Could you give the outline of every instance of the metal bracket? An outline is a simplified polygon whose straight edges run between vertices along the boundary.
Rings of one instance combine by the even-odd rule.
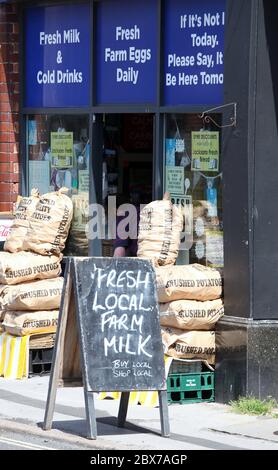
[[[200,116],[199,114],[199,118],[203,120],[204,123],[208,123],[212,122],[215,126],[219,128],[236,127],[237,123],[237,103],[231,103],[224,105],[214,108],[204,111]],[[210,113],[227,107],[229,106],[233,106],[233,114],[230,118],[231,123],[229,124],[224,125],[220,125],[208,114]]]

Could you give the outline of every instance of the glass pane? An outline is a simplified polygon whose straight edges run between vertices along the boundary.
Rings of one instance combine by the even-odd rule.
[[[221,114],[213,115],[211,122],[203,122],[197,114],[171,114],[166,117],[164,180],[164,190],[170,192],[173,203],[184,207],[184,229],[179,257],[177,263],[181,264],[198,263],[212,267],[223,268],[223,228],[222,205],[222,180],[221,139]]]
[[[29,195],[33,188],[38,188],[41,194],[58,190],[62,187],[67,187],[73,202],[74,210],[73,219],[67,245],[64,254],[83,255],[88,255],[88,241],[84,230],[88,220],[89,196],[89,159],[90,153],[88,115],[29,115],[27,122],[27,140],[29,180]]]

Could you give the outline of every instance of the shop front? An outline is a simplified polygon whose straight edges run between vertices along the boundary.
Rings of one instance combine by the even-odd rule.
[[[112,248],[107,229],[103,240],[93,239],[87,245],[85,238],[80,246],[81,231],[85,234],[86,212],[90,203],[102,204],[108,217],[108,200],[114,195],[117,206],[137,199],[143,205],[169,191],[174,202],[186,208],[185,235],[180,259],[187,262],[198,262],[223,268],[222,171],[222,117],[221,108],[223,104],[225,0],[215,0],[208,9],[206,3],[174,1],[155,1],[142,1],[139,12],[135,2],[117,1],[90,2],[28,6],[22,9],[24,55],[23,116],[26,124],[24,136],[26,169],[24,183],[27,193],[36,185],[42,193],[65,186],[70,187],[76,211],[68,249],[71,254],[112,253]],[[216,110],[208,120],[203,111],[214,106]]]
[[[218,323],[216,366],[216,401],[226,402],[241,395],[253,394],[262,398],[271,395],[278,398],[274,372],[277,368],[277,291],[274,280],[278,270],[275,259],[278,248],[274,234],[278,219],[271,209],[278,196],[273,176],[278,165],[273,152],[276,145],[276,97],[274,88],[277,66],[271,55],[275,42],[274,22],[277,6],[270,8],[261,0],[247,2],[242,0],[143,0],[139,2],[127,0],[94,0],[75,2],[20,2],[21,40],[21,165],[21,193],[29,194],[34,186],[43,194],[65,186],[69,188],[74,207],[73,223],[65,254],[80,256],[93,255],[113,256],[109,217],[120,205],[131,202],[144,204],[162,197],[164,192],[169,192],[173,203],[184,208],[184,227],[178,264],[198,263],[220,270],[224,278],[225,318]],[[103,222],[100,236],[98,230],[85,231],[89,220],[100,206]]]

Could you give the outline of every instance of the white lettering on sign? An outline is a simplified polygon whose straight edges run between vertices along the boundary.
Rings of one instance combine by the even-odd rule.
[[[121,26],[116,26],[116,40],[139,40],[140,38],[140,28],[136,25],[132,28],[124,28]]]
[[[103,310],[113,310],[117,308],[122,311],[130,310],[137,310],[139,309],[145,311],[150,311],[150,307],[144,306],[144,296],[142,292],[139,297],[135,294],[130,295],[124,294],[117,296],[117,294],[110,294],[106,299],[102,299],[101,292],[96,291],[94,295],[93,308],[94,311]]]
[[[148,305],[148,299],[143,293],[149,286],[151,281],[150,272],[123,270],[119,272],[115,269],[109,270],[102,269],[95,266],[91,276],[95,283],[96,288],[93,296],[92,309],[94,312],[100,315],[99,322],[100,330],[104,337],[103,341],[104,355],[106,358],[111,350],[115,354],[124,353],[130,355],[137,355],[152,358],[152,353],[148,350],[151,340],[151,335],[144,336],[144,312],[152,312],[152,307]],[[125,361],[117,362],[114,361],[113,369],[118,367],[127,368]],[[113,290],[107,296],[103,295],[104,288]],[[115,332],[122,332],[120,336]],[[145,363],[142,360],[140,364]],[[141,289],[140,293],[137,291]]]
[[[76,29],[71,29],[63,32],[63,36],[64,44],[67,44],[80,43],[80,32]]]
[[[73,44],[80,43],[80,31],[77,29],[69,29],[67,30],[63,30],[61,33],[58,29],[57,31],[53,33],[47,33],[44,31],[40,31],[39,36],[39,43],[41,46],[45,46],[63,44]]]
[[[144,273],[140,270],[137,271],[137,274],[132,271],[123,270],[119,275],[115,269],[110,270],[107,274],[106,270],[99,268],[95,268],[95,272],[91,274],[92,278],[97,280],[97,285],[99,290],[103,284],[106,288],[111,287],[117,288],[125,286],[132,289],[137,288],[141,286],[147,288],[150,282],[150,272]],[[122,283],[125,281],[125,284]]]
[[[151,49],[142,49],[127,45],[127,47],[119,49],[113,49],[109,47],[104,47],[104,59],[105,63],[121,63],[121,65],[116,68],[116,74],[115,79],[117,83],[126,83],[134,85],[137,85],[139,81],[139,70],[130,65],[130,62],[137,64],[144,64],[151,60],[152,56],[152,52]],[[124,43],[127,41],[137,41],[141,39],[141,29],[136,25],[130,28],[127,28],[120,25],[115,26],[115,37],[117,41]],[[127,65],[124,67],[124,62]]]
[[[112,363],[112,372],[114,377],[127,377],[131,375],[131,374],[137,377],[142,376],[152,377],[152,367],[148,361],[140,362],[136,362],[128,360],[113,360]]]
[[[56,32],[51,34],[51,33],[48,34],[43,31],[40,32],[40,45],[46,46],[44,45],[50,45],[61,44],[62,42],[62,37],[61,33],[57,30]]]
[[[213,86],[222,85],[224,81],[223,71],[219,71],[219,66],[223,66],[223,42],[225,19],[225,11],[212,12],[205,11],[200,14],[192,13],[184,14],[177,16],[177,29],[183,32],[184,36],[185,51],[188,44],[189,54],[180,55],[172,51],[167,54],[166,63],[168,69],[165,74],[165,87],[172,87],[195,86]],[[216,73],[211,73],[217,67]],[[179,71],[174,70],[179,68]]]
[[[110,48],[105,48],[105,62],[123,62],[127,61],[127,50],[113,50]]]
[[[113,314],[114,311],[106,312],[101,315],[101,329],[103,333],[106,325],[108,325],[108,328],[114,328],[115,330],[119,330],[124,329],[128,331],[138,331],[142,334],[143,317],[142,315],[138,318],[136,314],[133,314],[131,318],[126,314],[119,317]]]
[[[135,85],[137,84],[138,76],[139,73],[138,70],[134,70],[133,67],[128,67],[128,69],[126,70],[119,68],[117,68],[117,82],[129,82],[134,84]]]
[[[59,70],[48,70],[44,72],[42,70],[38,71],[37,76],[37,80],[38,84],[61,84],[82,83],[83,81],[83,76],[82,72],[79,72],[75,69],[71,71],[67,69],[65,71]]]
[[[223,84],[224,82],[224,75],[222,74],[208,74],[205,72],[200,72],[201,77],[201,81],[202,85],[214,85]]]
[[[145,339],[143,339],[142,335],[139,335],[139,340],[136,345],[136,349],[132,349],[131,343],[134,343],[133,339],[133,335],[128,333],[126,336],[122,336],[118,337],[114,336],[109,340],[106,338],[104,338],[104,354],[106,358],[108,355],[109,349],[112,349],[115,354],[119,353],[123,353],[133,355],[139,355],[143,354],[151,358],[152,356],[145,348],[151,339],[151,334]]]
[[[40,70],[36,72],[36,80],[39,85],[49,85],[56,84],[60,85],[69,84],[79,84],[83,83],[83,73],[75,69],[71,70],[65,67],[62,71],[60,68],[63,61],[63,57],[62,50],[58,48],[56,56],[56,63],[59,64],[59,68],[50,70]],[[62,45],[80,44],[81,40],[80,36],[81,34],[79,30],[75,28],[65,30],[61,31],[57,30],[52,33],[47,33],[44,31],[40,31],[39,36],[39,44],[43,47],[64,44]]]
[[[192,42],[192,46],[195,47],[201,47],[199,46],[215,48],[218,44],[217,37],[217,35],[208,35],[206,32],[204,35],[200,36],[196,34],[191,34]]]
[[[185,67],[194,66],[195,64],[195,57],[193,56],[178,56],[178,55],[174,53],[175,54],[169,54],[168,57],[168,67],[172,67],[170,66],[177,67]]]
[[[192,85],[197,85],[199,81],[198,79],[198,75],[188,75],[183,72],[178,74],[178,84],[183,86]]]
[[[219,13],[217,13],[214,15],[213,15],[210,13],[206,14],[205,12],[204,17],[204,25],[205,27],[210,26],[220,26],[221,22],[221,17]]]
[[[151,50],[149,49],[138,49],[132,46],[132,47],[129,48],[129,59],[130,61],[134,61],[136,64],[141,63],[143,64],[150,60],[151,60]]]

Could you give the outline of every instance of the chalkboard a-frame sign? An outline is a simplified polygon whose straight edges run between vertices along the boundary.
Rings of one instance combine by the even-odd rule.
[[[118,425],[123,427],[126,419],[130,391],[158,391],[162,436],[169,437],[169,421],[165,372],[154,271],[149,261],[132,258],[82,258],[74,257],[67,259],[63,291],[61,304],[43,427],[47,431],[52,425],[57,388],[64,385],[84,387],[85,404],[88,429],[88,438],[96,440],[97,432],[93,392],[109,391],[122,391],[118,417]]]

